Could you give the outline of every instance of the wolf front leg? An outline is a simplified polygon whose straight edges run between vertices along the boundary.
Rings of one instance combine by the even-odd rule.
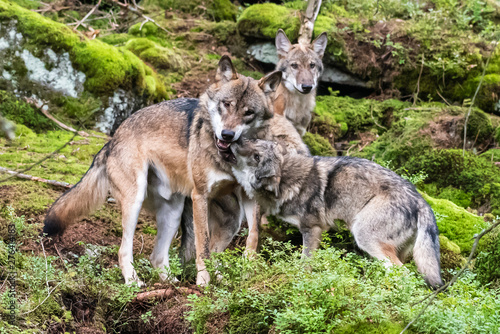
[[[303,250],[302,252],[303,256],[311,257],[313,251],[317,249],[321,240],[321,235],[323,230],[320,226],[316,225],[315,226],[305,227],[300,227],[300,232],[302,233],[303,241]]]
[[[245,215],[247,220],[249,231],[246,242],[246,246],[245,255],[248,256],[257,252],[258,245],[259,239],[259,224],[262,216],[261,213],[261,209],[257,202],[249,199],[245,197],[243,200],[243,206],[245,211]]]
[[[210,277],[204,262],[209,256],[210,252],[209,248],[210,246],[210,239],[208,221],[208,197],[204,194],[200,194],[196,188],[192,190],[193,212],[193,220],[195,240],[197,274],[197,285],[204,286],[208,284],[210,280]]]

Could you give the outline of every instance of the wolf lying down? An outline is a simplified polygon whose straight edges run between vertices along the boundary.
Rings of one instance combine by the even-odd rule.
[[[315,157],[286,152],[286,148],[274,142],[262,140],[254,140],[231,146],[238,162],[233,166],[233,173],[250,198],[255,198],[264,214],[272,214],[298,227],[303,236],[303,254],[308,255],[318,247],[322,232],[333,226],[335,218],[344,220],[352,233],[358,246],[372,256],[381,260],[391,260],[386,262],[388,266],[392,264],[401,265],[411,250],[418,269],[424,276],[426,283],[435,288],[442,285],[440,273],[440,257],[438,231],[434,215],[429,205],[417,191],[413,185],[393,172],[373,162],[363,159],[348,157]]]

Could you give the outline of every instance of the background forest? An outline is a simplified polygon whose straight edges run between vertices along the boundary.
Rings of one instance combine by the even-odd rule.
[[[301,233],[274,218],[261,234],[262,246],[256,260],[241,257],[247,231],[244,227],[226,252],[213,255],[208,264],[212,275],[221,277],[203,290],[194,284],[194,265],[181,267],[178,257],[179,236],[171,253],[172,275],[181,281],[174,284],[161,283],[148,258],[153,246],[156,229],[154,217],[145,212],[140,217],[134,241],[135,266],[147,288],[124,286],[117,260],[121,233],[120,211],[113,201],[71,227],[57,244],[39,236],[45,214],[51,203],[86,172],[94,157],[124,119],[142,107],[168,99],[199,96],[214,79],[217,63],[223,54],[230,54],[239,73],[257,78],[274,69],[277,58],[273,42],[277,29],[283,28],[292,42],[296,42],[305,1],[160,0],[127,1],[117,0],[0,0],[0,114],[3,134],[0,138],[0,333],[139,333],[400,333],[425,307],[431,294],[412,262],[388,272],[381,263],[357,250],[347,229],[324,233],[321,248],[309,261],[300,258]],[[449,289],[436,295],[423,314],[412,323],[405,333],[500,333],[500,227],[483,236],[470,262],[466,262],[477,234],[500,219],[500,51],[500,4],[494,0],[324,0],[314,28],[315,37],[326,30],[329,41],[324,59],[325,69],[312,122],[304,138],[314,155],[351,155],[375,161],[414,183],[435,211],[440,234],[443,279],[449,281],[464,265],[466,269]],[[17,273],[15,299],[10,293],[9,266],[14,260]],[[9,258],[8,245],[13,234],[18,244],[14,258]],[[9,325],[9,304],[16,303],[17,319]],[[4,170],[20,171],[31,176],[30,180],[13,177]],[[144,295],[148,289],[161,292]]]

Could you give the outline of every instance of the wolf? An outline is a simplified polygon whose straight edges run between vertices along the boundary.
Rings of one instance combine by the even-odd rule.
[[[43,232],[49,235],[61,234],[66,227],[102,204],[109,192],[121,204],[123,233],[119,253],[119,262],[126,284],[136,283],[143,285],[133,267],[133,238],[140,209],[143,206],[156,214],[158,232],[150,259],[153,266],[162,270],[160,276],[162,280],[168,279],[169,247],[179,227],[186,197],[193,198],[194,226],[194,237],[198,270],[197,283],[201,285],[208,283],[209,279],[203,262],[211,250],[224,249],[237,231],[243,217],[248,214],[247,220],[252,223],[254,202],[248,200],[231,174],[231,165],[236,161],[229,147],[243,135],[252,137],[252,133],[263,138],[275,138],[269,134],[273,132],[286,138],[295,133],[298,138],[289,141],[303,145],[298,134],[287,120],[280,116],[274,117],[272,105],[274,94],[281,81],[282,72],[274,72],[257,81],[237,73],[229,57],[223,55],[218,65],[215,81],[199,99],[181,99],[166,101],[143,109],[135,113],[122,123],[112,138],[95,157],[90,168],[77,184],[54,202],[45,219]],[[225,220],[214,225],[213,220],[220,217]],[[229,231],[219,230],[229,223]]]
[[[276,114],[283,115],[291,121],[302,137],[304,135],[311,120],[311,114],[315,107],[315,103],[316,91],[319,79],[323,71],[323,65],[322,60],[327,44],[327,35],[325,31],[317,37],[313,42],[307,45],[301,44],[291,44],[284,31],[279,29],[275,39],[275,43],[279,60],[276,66],[276,70],[282,71],[283,75],[281,84],[278,88],[274,104],[274,109]]]
[[[429,286],[436,288],[442,285],[440,270],[440,247],[436,222],[432,209],[411,183],[389,170],[369,160],[350,157],[318,157],[294,154],[275,142],[262,140],[250,140],[241,145],[234,145],[233,149],[237,162],[233,169],[233,173],[250,198],[255,198],[265,213],[274,215],[298,227],[303,237],[303,255],[308,256],[318,247],[322,232],[335,225],[334,220],[339,219],[345,221],[359,248],[378,259],[385,260],[387,265],[401,265],[411,250],[418,269],[423,275]]]

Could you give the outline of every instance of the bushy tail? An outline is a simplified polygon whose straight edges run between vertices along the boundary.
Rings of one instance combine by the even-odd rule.
[[[50,236],[62,233],[71,224],[84,215],[88,214],[104,202],[107,196],[109,189],[109,183],[106,171],[106,154],[107,146],[106,144],[96,156],[90,168],[78,183],[62,195],[51,207],[45,219],[43,232]]]
[[[182,233],[181,238],[181,246],[180,250],[181,258],[182,263],[185,264],[195,258],[196,251],[195,248],[194,232],[193,217],[193,213],[192,200],[190,197],[186,197],[183,211],[181,221],[181,229]]]
[[[440,247],[438,234],[439,234],[434,215],[431,208],[427,205],[425,209],[421,211],[418,220],[418,230],[413,252],[413,256],[418,269],[424,276],[426,283],[433,288],[437,288],[443,285],[441,277],[440,262]]]

